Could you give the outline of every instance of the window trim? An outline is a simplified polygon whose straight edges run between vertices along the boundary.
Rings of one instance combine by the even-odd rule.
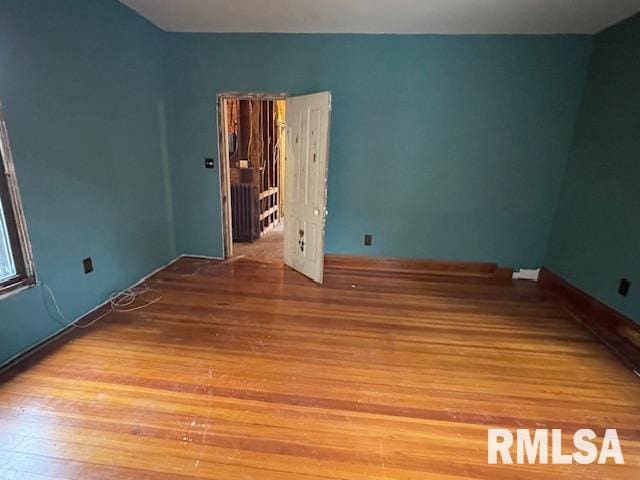
[[[10,144],[2,107],[0,102],[0,182],[5,185],[0,186],[0,199],[4,208],[4,213],[17,275],[0,282],[0,298],[23,288],[35,285],[37,280],[34,267],[32,251],[23,210]]]

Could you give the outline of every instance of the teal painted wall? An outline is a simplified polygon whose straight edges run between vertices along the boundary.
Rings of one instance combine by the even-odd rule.
[[[218,170],[204,170],[203,158],[217,155],[215,104],[216,93],[227,90],[304,93],[330,89],[333,98],[326,248],[327,252],[494,262],[513,267],[536,267],[542,264],[586,74],[592,38],[583,36],[440,36],[235,34],[171,34],[167,61],[168,83],[171,95],[169,111],[169,150],[171,158],[177,251],[217,256],[222,255]],[[363,233],[373,233],[373,247],[362,247]]]
[[[170,246],[158,116],[159,103],[163,100],[162,62],[165,34],[117,2],[100,0],[0,0],[0,95],[9,132],[39,279],[47,283],[54,291],[64,312],[73,319],[102,302],[112,291],[122,289],[174,257]],[[0,363],[49,336],[61,327],[44,309],[41,287],[37,287],[0,300]],[[83,273],[81,259],[93,256],[96,271],[87,277]]]
[[[114,0],[0,0],[0,99],[4,103],[39,279],[52,286],[66,315],[74,319],[103,301],[109,293],[127,286],[182,252],[217,256],[222,254],[218,170],[203,170],[203,158],[217,155],[215,101],[217,92],[229,90],[305,93],[329,89],[333,94],[327,251],[404,257],[494,261],[511,266],[539,266],[542,262],[591,51],[590,36],[377,36],[361,35],[165,34]],[[0,300],[0,364],[50,335],[62,326],[47,313],[39,287]],[[82,273],[81,259],[92,255],[97,270],[87,277]],[[374,247],[362,248],[362,233],[374,234]]]
[[[584,97],[577,122],[576,131],[546,258],[545,265],[576,286],[640,323],[640,54],[640,14],[596,35]],[[620,277],[627,277],[632,283],[630,295],[626,298],[616,294]]]

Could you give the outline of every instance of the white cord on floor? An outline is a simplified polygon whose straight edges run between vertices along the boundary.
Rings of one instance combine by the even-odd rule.
[[[79,325],[77,321],[70,321],[61,311],[55,296],[53,292],[48,285],[42,283],[43,291],[48,292],[57,313],[60,318],[55,320],[61,320],[65,322],[64,326],[72,326],[76,328],[87,328],[104,318],[113,312],[131,312],[145,308],[157,302],[162,299],[162,295],[160,294],[159,290],[143,285],[139,287],[131,287],[120,292],[116,292],[110,295],[108,299],[110,309],[102,315],[94,319],[89,324]],[[130,308],[126,308],[133,304],[139,298],[149,292],[158,292],[158,296],[150,301],[144,300],[145,304]]]

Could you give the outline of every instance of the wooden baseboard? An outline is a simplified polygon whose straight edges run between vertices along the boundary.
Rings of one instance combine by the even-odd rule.
[[[548,269],[543,268],[540,273],[538,285],[543,289],[551,293],[566,306],[576,319],[582,323],[598,338],[614,352],[624,363],[635,371],[640,373],[640,326],[632,320],[596,299],[568,282]]]
[[[0,366],[0,384],[12,376],[34,364],[37,360],[66,342],[69,338],[69,336],[74,330],[73,326],[70,324],[48,338],[36,344],[12,358]]]
[[[499,267],[496,263],[480,262],[468,262],[433,260],[425,260],[349,255],[327,254],[325,258],[325,268],[339,270],[343,272],[350,272],[356,274],[361,273],[369,276],[379,274],[383,275],[410,276],[447,276],[485,278],[511,282],[513,270],[509,268]]]

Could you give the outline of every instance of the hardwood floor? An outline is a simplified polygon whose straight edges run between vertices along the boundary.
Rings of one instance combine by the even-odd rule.
[[[496,479],[640,479],[640,379],[532,283],[509,285],[493,280],[419,276],[398,277],[328,268],[322,288],[279,264],[242,258],[224,263],[185,258],[151,278],[149,283],[162,292],[162,300],[141,311],[113,314],[86,330],[75,330],[56,346],[6,372],[0,387],[0,479],[255,479],[259,480]],[[593,428],[601,437],[605,428],[617,428],[626,465],[487,465],[487,429],[491,427],[516,428],[562,428],[567,436],[566,449],[576,428]]]
[[[283,256],[284,222],[280,222],[275,228],[253,243],[243,242],[234,242],[233,247],[233,256],[237,257],[258,258],[272,260],[282,260]]]

